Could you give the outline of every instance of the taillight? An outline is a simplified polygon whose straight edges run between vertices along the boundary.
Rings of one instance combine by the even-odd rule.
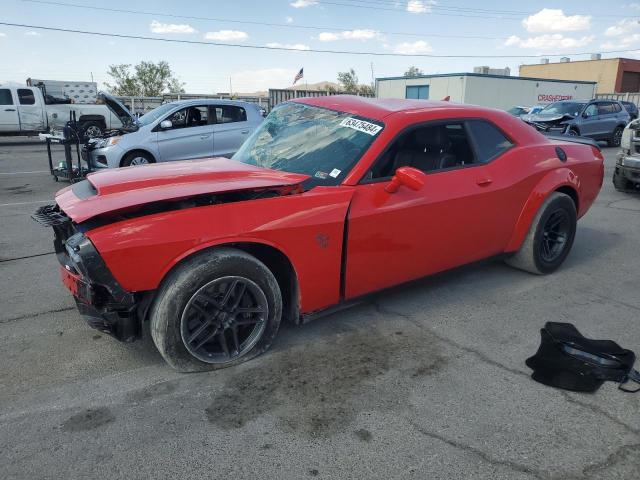
[[[603,162],[604,162],[604,157],[601,151],[598,147],[592,146],[591,148],[593,153],[595,157]]]

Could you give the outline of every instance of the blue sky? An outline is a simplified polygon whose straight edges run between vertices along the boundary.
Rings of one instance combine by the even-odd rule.
[[[538,63],[537,59],[516,58],[498,59],[379,57],[316,53],[303,49],[321,49],[397,53],[428,53],[440,55],[529,55],[635,49],[639,51],[614,56],[640,58],[640,2],[564,1],[535,1],[521,2],[489,0],[482,2],[463,0],[242,0],[181,1],[155,0],[92,2],[85,0],[59,0],[63,3],[152,12],[156,13],[138,14],[95,10],[17,0],[3,0],[0,21],[103,32],[189,40],[217,41],[250,45],[280,45],[300,49],[292,51],[272,51],[198,45],[184,45],[150,41],[97,37],[0,25],[0,81],[24,82],[27,77],[51,79],[88,80],[92,74],[98,82],[109,81],[106,71],[110,64],[166,60],[191,93],[228,92],[230,77],[235,93],[289,87],[296,72],[304,66],[306,82],[335,81],[337,72],[354,67],[362,83],[370,83],[373,71],[376,77],[401,75],[412,64],[429,73],[472,71],[475,65],[509,66],[515,75],[520,63]],[[162,16],[158,13],[331,28],[314,30]],[[480,12],[479,10],[508,11],[517,13]],[[479,36],[492,38],[463,38],[459,36]],[[430,35],[452,35],[453,39]]]

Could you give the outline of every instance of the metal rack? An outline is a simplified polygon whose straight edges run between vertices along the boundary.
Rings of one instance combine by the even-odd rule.
[[[82,180],[92,170],[89,160],[84,167],[82,163],[82,156],[80,152],[80,145],[83,140],[84,136],[77,124],[74,110],[70,114],[70,119],[65,126],[61,135],[49,134],[41,134],[40,138],[46,140],[48,160],[50,172],[56,182],[61,178],[72,183]],[[58,165],[54,167],[51,144],[58,144],[63,145],[65,160]],[[76,161],[74,166],[74,149]]]

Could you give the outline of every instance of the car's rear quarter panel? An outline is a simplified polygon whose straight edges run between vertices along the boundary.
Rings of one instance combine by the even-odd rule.
[[[126,220],[91,230],[87,234],[104,259],[109,269],[124,289],[133,292],[155,290],[165,275],[183,259],[205,248],[232,243],[249,242],[265,244],[278,249],[292,262],[299,284],[301,313],[322,309],[338,302],[340,298],[340,277],[344,221],[352,193],[349,187],[335,188],[317,188],[303,194],[177,210]]]

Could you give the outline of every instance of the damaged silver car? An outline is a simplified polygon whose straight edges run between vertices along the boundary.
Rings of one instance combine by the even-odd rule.
[[[616,164],[613,176],[613,183],[616,190],[624,192],[636,191],[640,193],[640,120],[637,119],[627,125],[622,134],[621,139],[621,149],[617,156]]]
[[[609,146],[615,147],[620,146],[621,137],[626,124],[630,121],[630,116],[620,102],[612,100],[597,100],[585,101],[565,100],[549,104],[537,114],[527,116],[523,120],[543,132],[581,136],[607,142]]]

